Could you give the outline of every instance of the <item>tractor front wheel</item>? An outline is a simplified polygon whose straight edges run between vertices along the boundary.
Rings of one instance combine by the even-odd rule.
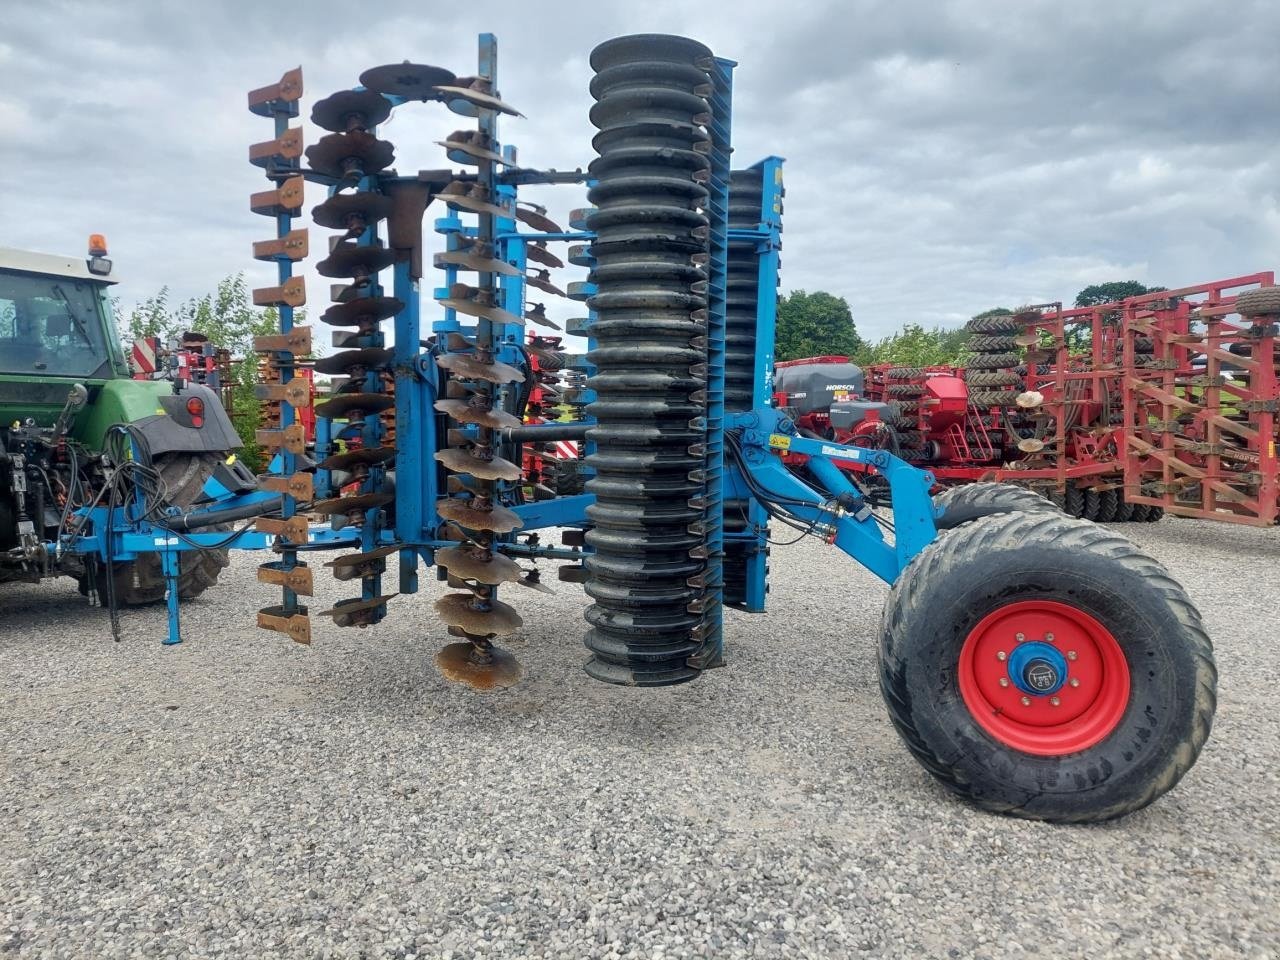
[[[910,564],[893,587],[882,620],[879,679],[892,721],[915,758],[947,787],[986,809],[1033,819],[1066,822],[1102,821],[1142,808],[1173,787],[1193,764],[1209,735],[1216,699],[1216,674],[1211,645],[1196,607],[1163,567],[1123,537],[1093,524],[1043,513],[1013,513],[981,519],[945,533]]]
[[[165,482],[168,503],[180,507],[190,506],[198,499],[207,480],[217,466],[218,455],[175,453],[157,457],[154,466]],[[137,606],[163,602],[166,594],[166,586],[158,553],[139,554],[135,561],[115,565],[114,587],[117,603],[127,606]],[[183,551],[179,558],[179,598],[185,600],[196,597],[215,584],[220,573],[229,563],[228,550]],[[223,529],[211,526],[208,530]]]

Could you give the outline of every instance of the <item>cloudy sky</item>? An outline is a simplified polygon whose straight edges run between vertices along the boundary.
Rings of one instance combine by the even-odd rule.
[[[863,336],[882,336],[909,322],[955,324],[985,307],[1065,299],[1087,284],[1123,278],[1174,286],[1280,267],[1278,138],[1280,5],[1270,0],[1078,0],[720,3],[434,2],[307,3],[0,0],[0,245],[74,255],[91,231],[109,236],[126,306],[167,284],[178,298],[203,293],[228,274],[246,271],[253,286],[271,283],[272,267],[251,260],[251,242],[268,237],[271,221],[248,213],[248,195],[267,183],[247,161],[248,143],[269,138],[269,122],[246,112],[245,93],[301,63],[306,77],[305,118],[314,100],[353,84],[366,66],[408,59],[473,73],[477,31],[499,35],[501,92],[529,117],[504,123],[503,140],[517,145],[524,165],[574,168],[591,160],[587,56],[596,42],[631,31],[683,33],[738,61],[734,130],[738,165],[777,153],[788,160],[782,289],[823,289],[847,298]],[[444,165],[435,140],[462,124],[440,106],[414,105],[398,112],[381,133],[396,143],[399,172]],[[559,187],[536,194],[560,214],[585,202],[579,188]],[[310,285],[312,305],[323,305],[325,286]],[[313,226],[313,251],[326,232]],[[308,143],[322,134],[307,122]]]

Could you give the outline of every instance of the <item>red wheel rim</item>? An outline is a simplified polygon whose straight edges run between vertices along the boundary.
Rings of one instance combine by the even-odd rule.
[[[957,679],[962,700],[978,724],[996,740],[1016,750],[1033,755],[1058,756],[1082,751],[1102,741],[1117,727],[1129,704],[1130,672],[1124,653],[1112,633],[1091,615],[1061,602],[1031,599],[1008,604],[987,615],[968,634],[960,651]],[[1061,687],[1049,695],[1035,694],[1019,687],[1017,678],[1010,675],[1009,660],[1019,643],[1043,643],[1059,651],[1067,671]]]

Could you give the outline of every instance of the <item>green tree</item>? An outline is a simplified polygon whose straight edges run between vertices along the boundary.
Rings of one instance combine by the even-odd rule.
[[[1113,302],[1148,293],[1160,292],[1168,288],[1160,286],[1147,286],[1137,281],[1130,280],[1126,281],[1116,281],[1088,286],[1080,291],[1075,298],[1075,307],[1088,307]]]
[[[860,351],[856,356],[857,361],[862,364],[885,363],[901,366],[919,367],[956,364],[964,351],[964,345],[968,335],[963,328],[935,327],[929,330],[917,323],[907,323],[899,332],[882,339]]]
[[[778,300],[775,354],[778,361],[825,355],[853,356],[866,345],[857,332],[847,300],[822,291],[816,291],[811,294],[803,290],[796,290]]]

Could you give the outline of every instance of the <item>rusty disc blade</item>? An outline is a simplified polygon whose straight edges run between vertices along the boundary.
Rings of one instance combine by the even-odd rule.
[[[383,446],[374,448],[362,448],[339,454],[332,455],[316,465],[316,469],[329,470],[349,470],[352,466],[363,465],[373,466],[389,462],[395,458],[396,452],[395,447]]]
[[[565,266],[564,262],[557,256],[549,251],[544,243],[528,243],[525,248],[526,258],[552,268],[561,268]]]
[[[535,273],[527,274],[524,281],[530,286],[551,294],[563,297],[567,297],[567,293],[550,281],[550,276],[548,270],[540,270]]]
[[[386,570],[385,558],[397,553],[403,548],[399,545],[389,545],[363,553],[347,554],[326,562],[324,565],[332,569],[334,578],[339,581],[348,581],[361,576],[379,575]]]
[[[506,636],[515,632],[522,624],[522,620],[511,606],[496,600],[483,600],[471,593],[457,593],[446,595],[437,600],[434,606],[442,621],[451,626],[459,627],[468,634],[479,637]]]
[[[380,412],[393,406],[395,402],[393,397],[383,394],[354,392],[339,394],[315,407],[316,414],[327,419],[342,419],[353,411],[361,411],[367,414]]]
[[[511,687],[522,678],[522,670],[516,658],[510,652],[490,645],[483,661],[479,659],[474,645],[469,642],[456,642],[447,645],[436,654],[435,662],[442,676],[449,681],[464,684],[478,690],[486,690]]]
[[[519,203],[516,208],[515,215],[517,219],[536,230],[546,233],[560,233],[564,232],[560,226],[546,216],[546,209],[538,205]]]
[[[366,175],[377,173],[390,165],[394,160],[394,148],[392,144],[364,131],[355,131],[346,133],[331,133],[322,138],[304,152],[311,170],[324,176],[341,179],[349,175],[348,164]]]
[[[345,230],[351,227],[353,220],[358,219],[367,227],[376,224],[388,216],[393,206],[393,201],[385,195],[369,191],[350,193],[336,193],[312,209],[312,217],[315,224],[328,228]]]
[[[455,210],[459,209],[478,214],[488,214],[501,218],[510,218],[511,212],[507,209],[480,196],[475,195],[475,191],[463,193],[451,193],[446,190],[441,192],[438,197],[446,202],[449,207]]]
[[[360,84],[373,91],[420,101],[440,99],[435,89],[438,85],[456,83],[456,76],[452,71],[436,66],[404,61],[398,64],[388,64],[370,68],[362,72],[359,77]]]
[[[391,103],[378,93],[371,90],[360,91],[342,90],[315,103],[311,115],[311,122],[329,131],[344,132],[353,129],[364,130],[385,120],[391,113]]]
[[[444,141],[435,141],[436,144],[445,148],[448,159],[455,163],[472,166],[480,160],[506,164],[515,169],[514,163],[509,163],[500,153],[483,144],[488,141],[478,141],[476,137],[477,131],[457,131]]]
[[[505,411],[472,406],[463,399],[446,399],[435,402],[433,409],[445,413],[457,422],[473,424],[498,429],[517,427],[523,422],[517,417]]]
[[[337,304],[326,309],[320,318],[322,322],[334,326],[356,326],[377,323],[396,315],[404,308],[404,302],[394,297],[380,296],[378,297],[361,297]]]
[[[452,575],[461,579],[492,585],[496,585],[505,582],[518,582],[524,573],[517,563],[501,553],[492,553],[486,558],[480,550],[466,546],[444,548],[435,552],[435,561]]]
[[[452,82],[435,86],[437,93],[441,95],[450,110],[464,116],[477,116],[476,108],[493,110],[517,117],[525,117],[522,113],[491,94],[472,88],[468,83],[476,83],[478,78],[456,78],[456,85]]]
[[[370,274],[389,266],[396,260],[394,251],[380,246],[359,244],[349,241],[344,241],[335,245],[328,257],[317,264],[316,269],[320,275],[335,278],[357,277],[366,273]]]
[[[511,532],[522,527],[522,521],[514,511],[496,504],[487,510],[476,509],[473,505],[475,501],[471,499],[451,498],[436,501],[437,514],[443,519],[470,530],[482,530],[499,533]]]
[[[320,615],[332,617],[336,625],[341,627],[354,626],[364,627],[377,622],[386,602],[399,594],[389,594],[368,599],[356,598],[339,601],[331,609],[321,612]]]
[[[332,375],[345,374],[353,368],[363,368],[367,369],[383,367],[389,364],[394,353],[389,349],[371,347],[340,352],[317,360],[313,368],[318,372]]]
[[[464,314],[490,320],[498,323],[523,326],[523,319],[492,302],[488,296],[481,296],[482,291],[478,288],[465,284],[458,283],[451,286],[448,297],[437,299],[441,305]]]
[[[394,500],[394,495],[389,493],[363,493],[359,495],[334,497],[316,502],[311,506],[310,511],[322,515],[344,514],[358,511],[362,512],[386,505]]]
[[[562,332],[562,328],[556,323],[547,317],[545,311],[545,305],[539,303],[527,308],[524,315],[525,319],[554,330]]]
[[[457,250],[438,253],[433,256],[433,264],[439,269],[451,264],[459,269],[499,274],[506,276],[519,276],[521,271],[507,262],[489,257],[467,250]]]
[[[527,574],[516,582],[520,585],[532,589],[545,594],[554,595],[555,591],[542,582],[537,570],[536,569],[527,571]]]
[[[515,382],[524,382],[525,378],[523,373],[515,367],[495,361],[485,361],[468,354],[454,353],[437,355],[437,365],[462,379],[477,379],[499,384]]]
[[[460,473],[465,473],[482,480],[518,480],[521,475],[521,468],[516,464],[501,458],[483,459],[476,457],[469,449],[452,448],[434,453],[434,458],[450,470]]]

